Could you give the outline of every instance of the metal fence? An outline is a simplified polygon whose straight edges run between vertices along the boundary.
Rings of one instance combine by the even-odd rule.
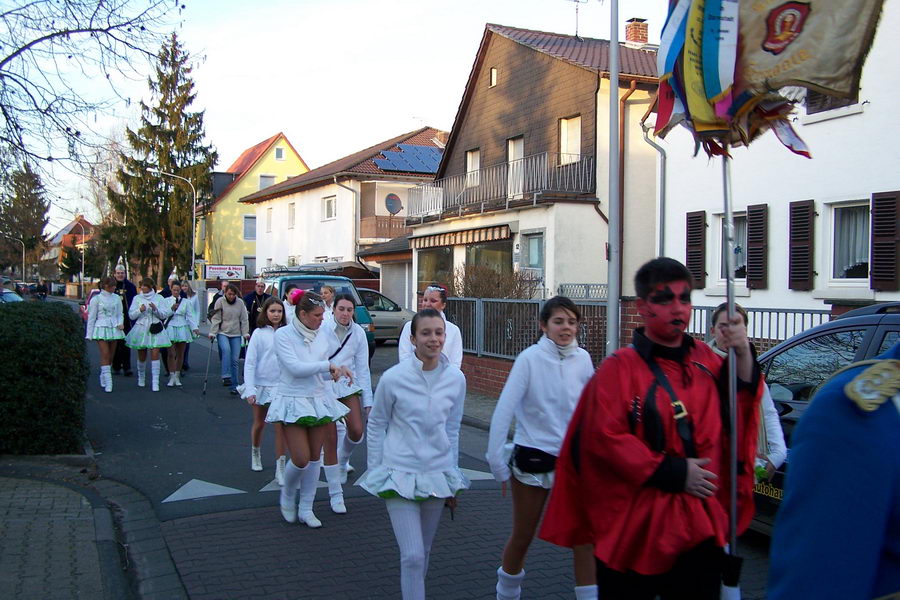
[[[592,283],[560,283],[557,288],[557,294],[575,299],[598,300],[606,300],[608,297],[608,284]]]
[[[760,353],[765,351],[803,331],[831,320],[830,310],[820,309],[794,309],[754,308],[744,307],[748,314],[748,335]],[[711,340],[712,315],[716,307],[712,306],[693,306],[691,322],[688,331],[692,335],[704,340]]]

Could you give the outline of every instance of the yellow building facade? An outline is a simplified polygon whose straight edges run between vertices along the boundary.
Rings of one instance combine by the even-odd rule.
[[[255,277],[256,273],[256,248],[257,226],[265,226],[265,222],[257,225],[255,206],[238,203],[240,198],[309,171],[308,165],[281,132],[245,150],[226,171],[214,173],[214,200],[198,211],[196,246],[208,265],[244,265],[247,278]],[[200,276],[205,278],[205,272],[201,270]]]

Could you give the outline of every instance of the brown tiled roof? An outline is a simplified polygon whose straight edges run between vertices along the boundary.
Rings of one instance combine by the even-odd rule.
[[[511,27],[494,24],[486,24],[486,30],[553,57],[595,72],[609,73],[609,54],[610,44],[609,40],[594,39]],[[619,57],[621,75],[626,77],[630,76],[652,78],[656,78],[656,46],[650,46],[646,49],[633,48],[620,43]]]
[[[240,202],[255,203],[286,195],[333,178],[337,173],[356,173],[363,175],[403,176],[413,180],[427,181],[432,179],[434,175],[424,175],[420,173],[406,173],[382,170],[375,164],[374,159],[383,157],[383,152],[400,150],[397,145],[401,143],[417,145],[440,147],[447,138],[447,133],[432,127],[425,127],[398,136],[334,161],[305,173],[241,198]],[[442,143],[435,143],[435,137]]]

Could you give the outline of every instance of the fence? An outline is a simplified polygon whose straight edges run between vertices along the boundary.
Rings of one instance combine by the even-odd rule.
[[[810,328],[831,321],[831,314],[829,310],[819,309],[794,309],[752,308],[744,307],[748,314],[748,336],[755,345],[759,353],[765,352],[781,342]],[[710,332],[712,325],[712,315],[716,307],[710,306],[694,306],[688,333],[703,340],[710,339]]]

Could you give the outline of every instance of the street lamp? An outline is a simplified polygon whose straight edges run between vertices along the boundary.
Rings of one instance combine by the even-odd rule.
[[[3,235],[8,238],[12,240],[17,241],[22,244],[22,272],[23,284],[26,280],[25,269],[25,245],[23,240],[6,234]]]
[[[84,226],[81,222],[80,215],[76,216],[75,224],[81,227],[82,232],[81,253],[80,285],[81,291],[81,297],[85,299],[84,290],[84,278],[85,256],[85,239],[86,235]]]
[[[196,262],[195,261],[196,254],[195,250],[196,228],[196,218],[197,192],[195,187],[190,180],[184,177],[152,167],[149,167],[145,170],[149,173],[174,178],[186,182],[191,188],[193,195],[192,225],[191,236],[191,266],[188,278],[193,281]]]

